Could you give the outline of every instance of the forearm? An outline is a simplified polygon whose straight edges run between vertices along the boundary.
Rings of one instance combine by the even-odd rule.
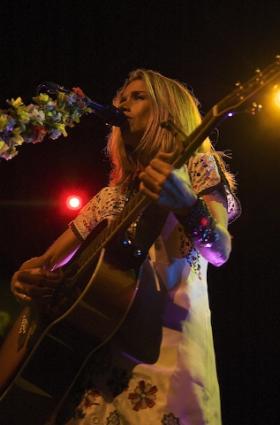
[[[216,240],[209,247],[205,246],[199,242],[194,242],[195,247],[208,262],[217,267],[223,265],[229,258],[231,251],[232,246],[231,242],[231,238],[230,234],[227,229],[220,224],[216,223],[214,230],[216,234]]]
[[[194,245],[207,261],[216,266],[222,265],[229,257],[231,250],[231,238],[227,228],[227,202],[222,191],[215,190],[199,199],[192,186],[190,177],[186,168],[176,169],[169,163],[168,154],[160,152],[150,163],[139,175],[141,181],[140,190],[147,196],[160,205],[173,211],[176,215],[178,220],[183,226],[188,237],[193,241]]]
[[[57,285],[61,283],[62,274],[59,272],[55,272],[55,269],[68,261],[78,248],[81,243],[77,236],[69,228],[53,243],[47,251],[40,256],[32,258],[24,262],[18,271],[14,273],[11,282],[11,289],[16,298],[20,301],[29,302],[36,300],[39,302],[46,302],[52,296]]]
[[[178,217],[179,221],[184,225],[186,233],[193,241],[195,247],[205,259],[215,266],[220,266],[228,260],[231,250],[231,236],[227,229],[228,222],[227,217],[226,202],[224,198],[218,191],[215,191],[210,194],[206,195],[202,198],[198,199],[196,203],[191,208],[188,214],[184,217]]]
[[[45,268],[49,270],[52,270],[62,265],[68,261],[78,248],[81,243],[77,237],[74,234],[71,229],[67,229],[43,254],[37,257],[34,257],[26,261],[21,265],[20,270],[24,270],[38,267]]]

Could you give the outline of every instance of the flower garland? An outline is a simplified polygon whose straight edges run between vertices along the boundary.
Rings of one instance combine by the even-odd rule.
[[[80,118],[85,114],[93,111],[86,105],[84,92],[79,88],[73,88],[70,93],[58,92],[56,99],[52,99],[48,94],[41,93],[37,96],[32,98],[34,102],[27,105],[25,105],[20,97],[13,99],[7,101],[9,108],[5,110],[0,110],[0,158],[7,160],[12,159],[18,152],[16,148],[24,143],[40,143],[47,135],[50,139],[55,140],[61,136],[67,137],[66,127],[71,127],[80,122]]]

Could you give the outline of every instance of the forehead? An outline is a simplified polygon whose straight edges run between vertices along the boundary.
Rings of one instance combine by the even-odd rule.
[[[128,94],[135,91],[147,91],[147,88],[145,83],[143,80],[137,79],[138,80],[134,80],[131,82],[123,89],[121,94],[124,95]]]

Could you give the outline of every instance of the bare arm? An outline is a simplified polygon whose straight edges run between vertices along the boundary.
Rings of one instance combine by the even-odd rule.
[[[11,283],[11,290],[18,300],[25,301],[30,301],[34,299],[42,300],[42,298],[47,298],[51,296],[57,284],[61,281],[61,277],[60,273],[53,271],[58,267],[62,265],[73,255],[80,245],[81,241],[77,237],[69,227],[41,256],[35,257],[28,260],[23,263],[17,272],[13,275]]]
[[[164,207],[174,211],[178,216],[187,217],[191,209],[195,204],[197,200],[197,196],[193,191],[189,176],[186,171],[174,170],[171,164],[169,164],[172,154],[160,153],[140,175],[141,183],[140,190],[153,200],[157,202]],[[216,191],[203,197],[209,211],[214,219],[216,239],[208,248],[201,243],[195,242],[195,246],[204,257],[212,264],[216,266],[221,266],[229,257],[231,250],[231,237],[227,229],[227,214],[225,201],[220,192]]]
[[[205,195],[203,198],[211,214],[215,220],[215,232],[217,235],[217,239],[213,243],[211,247],[206,247],[201,244],[195,243],[196,247],[203,256],[205,258],[212,264],[218,267],[225,263],[228,259],[230,255],[231,249],[231,236],[227,228],[228,223],[227,212],[224,199],[221,194],[217,191],[216,191],[208,195]]]

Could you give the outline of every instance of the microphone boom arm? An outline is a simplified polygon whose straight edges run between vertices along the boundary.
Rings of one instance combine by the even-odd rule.
[[[83,102],[90,108],[95,115],[101,119],[107,124],[109,125],[121,127],[124,123],[126,121],[126,117],[122,111],[112,105],[104,105],[97,102],[84,95],[85,96],[80,96]],[[72,93],[77,96],[79,96],[75,92],[64,87],[58,84],[51,82],[45,82],[38,85],[37,90],[37,94],[45,91],[50,94],[57,94],[58,92],[62,92],[68,94],[68,95]]]

